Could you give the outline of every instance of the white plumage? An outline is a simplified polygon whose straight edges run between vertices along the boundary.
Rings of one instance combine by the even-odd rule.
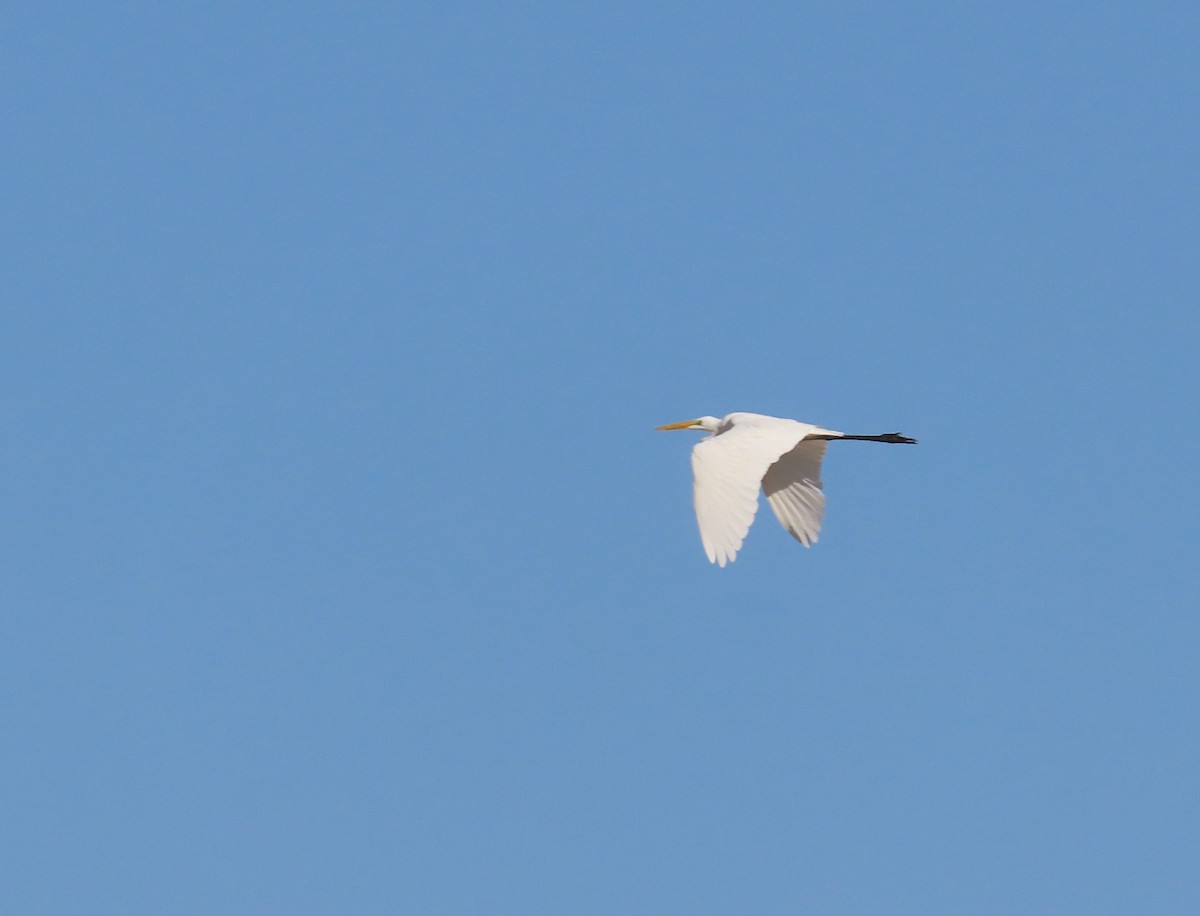
[[[658,429],[700,429],[711,433],[693,447],[694,503],[701,537],[708,559],[722,567],[735,559],[756,514],[760,486],[781,525],[807,548],[817,542],[824,510],[824,498],[820,476],[821,463],[830,439],[855,439],[910,444],[916,441],[895,433],[872,436],[853,436],[802,422],[740,411],[722,418],[706,417],[663,426]]]

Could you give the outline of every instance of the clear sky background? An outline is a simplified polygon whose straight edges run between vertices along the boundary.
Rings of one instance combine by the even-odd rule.
[[[1200,578],[1196,558],[1200,240],[1200,6],[1194,3],[443,3],[8,3],[2,15],[2,216],[0,698],[0,873],[6,910],[24,914],[961,914],[1200,913]],[[655,424],[738,410],[784,415],[852,432],[904,431],[921,445],[833,444],[826,465],[827,520],[820,545],[806,552],[763,510],[734,566],[706,563],[690,505],[689,433],[654,433]]]

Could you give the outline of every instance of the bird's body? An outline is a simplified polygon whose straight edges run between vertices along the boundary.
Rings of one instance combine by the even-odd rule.
[[[711,433],[693,447],[694,503],[702,541],[709,561],[722,566],[734,560],[756,515],[760,485],[780,524],[807,548],[817,541],[825,505],[819,471],[829,440],[850,439],[912,444],[916,441],[895,433],[872,436],[850,435],[794,420],[738,411],[722,418],[708,417],[657,427],[661,429],[698,429]]]

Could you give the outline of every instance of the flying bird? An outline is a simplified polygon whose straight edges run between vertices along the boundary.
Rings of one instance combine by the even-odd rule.
[[[824,509],[820,469],[829,440],[860,440],[913,445],[917,440],[894,433],[875,435],[851,435],[794,420],[737,411],[720,419],[710,416],[659,426],[659,430],[697,429],[710,433],[693,447],[694,503],[702,542],[709,561],[723,567],[734,560],[756,515],[760,485],[780,524],[806,548],[817,542]]]

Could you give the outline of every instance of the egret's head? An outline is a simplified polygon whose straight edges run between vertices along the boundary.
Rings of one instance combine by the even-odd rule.
[[[663,425],[655,429],[662,430],[698,429],[710,432],[715,432],[718,428],[721,422],[718,418],[710,416],[705,416],[696,419]]]

